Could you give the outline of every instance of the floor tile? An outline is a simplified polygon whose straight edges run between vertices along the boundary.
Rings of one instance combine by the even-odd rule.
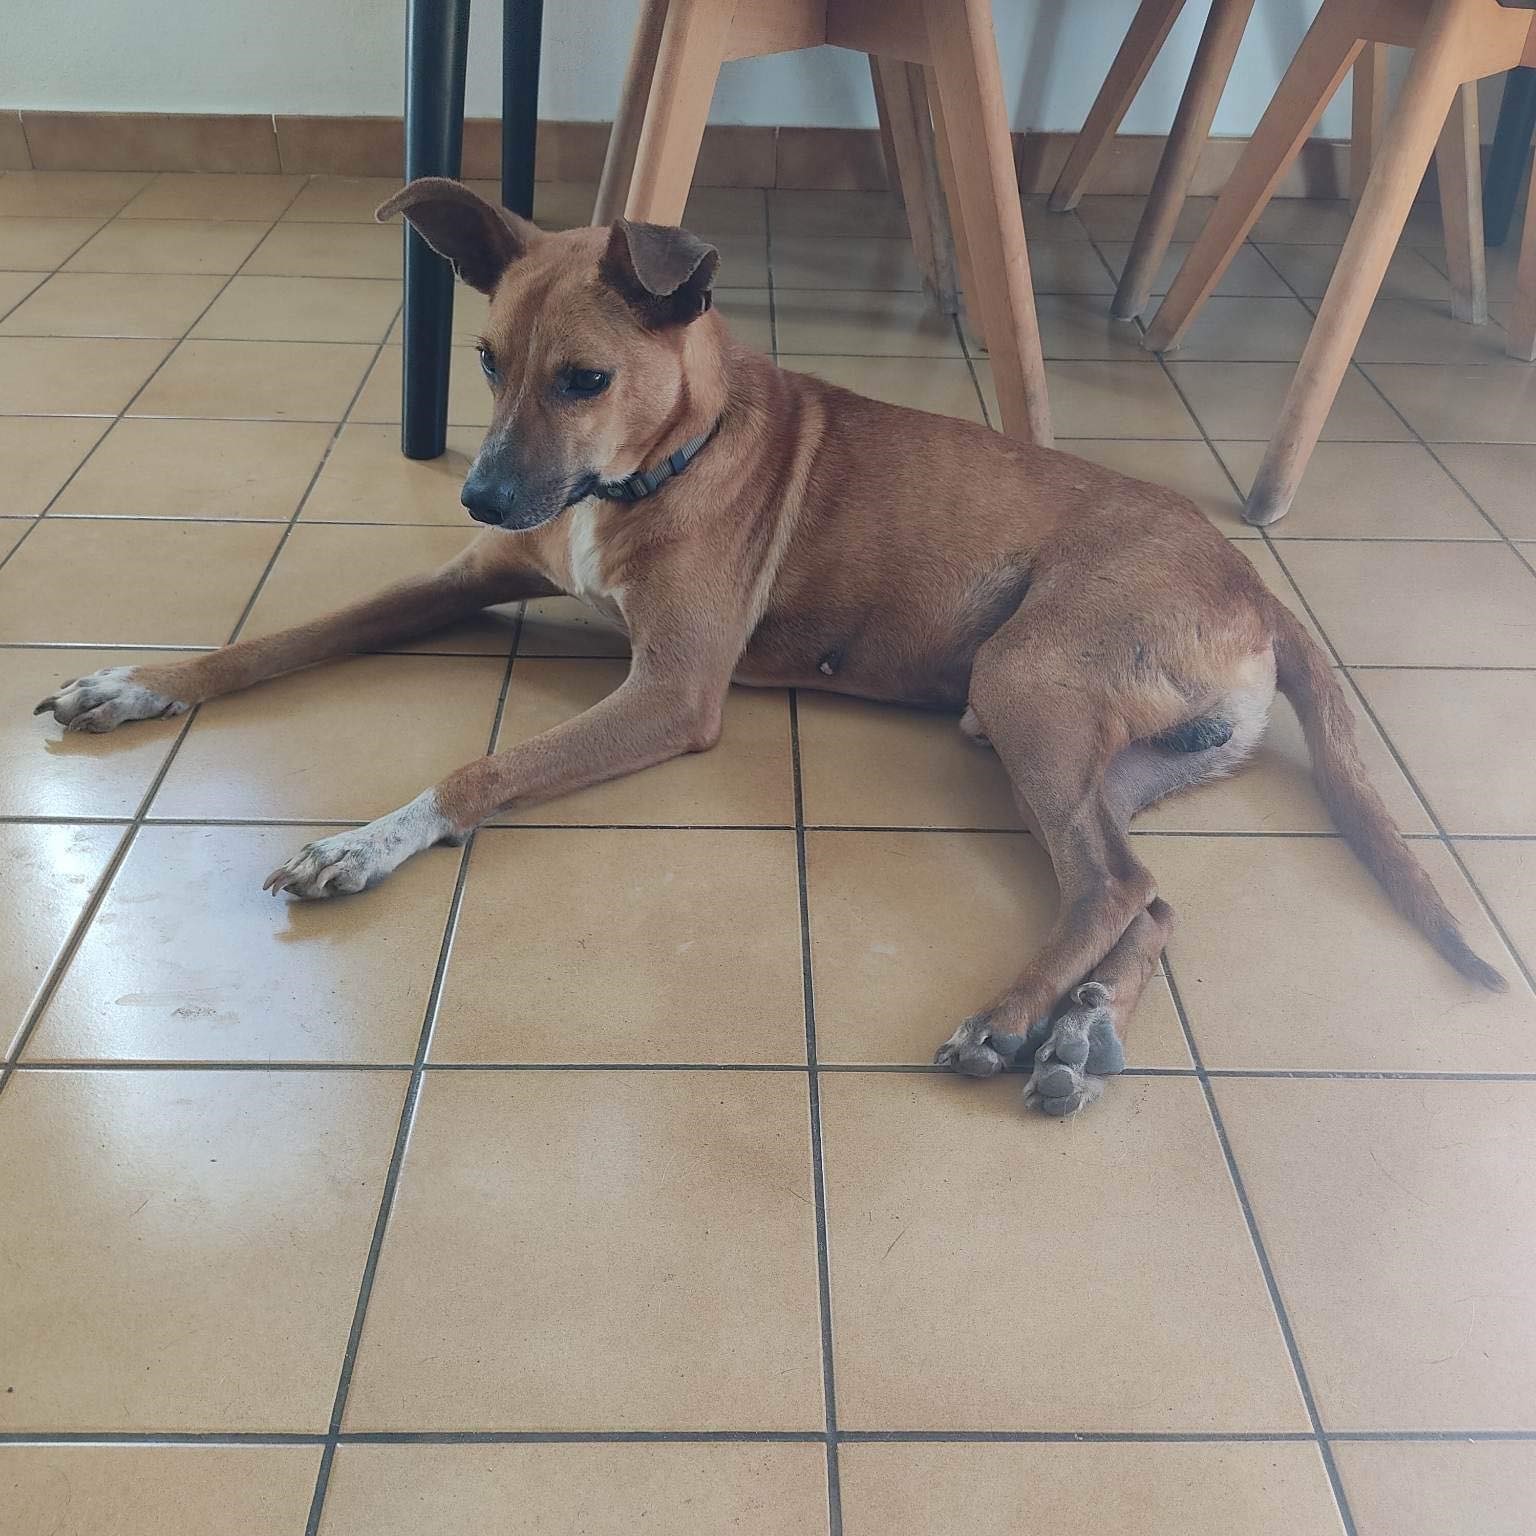
[[[1213,297],[1288,297],[1292,291],[1285,279],[1255,246],[1245,245],[1239,248],[1213,292]],[[1171,244],[1154,278],[1150,292],[1158,298],[1167,292],[1191,248],[1190,242],[1176,242]],[[1117,278],[1121,275],[1131,249],[1131,242],[1099,241],[1098,246]],[[1312,247],[1288,248],[1310,251]]]
[[[1293,362],[1300,357],[1311,333],[1312,316],[1305,306],[1295,297],[1271,298],[1211,298],[1204,303],[1177,349],[1167,354],[1172,361],[1210,361]]]
[[[1532,637],[1536,634],[1536,577],[1508,547],[1485,543],[1295,543],[1286,545],[1283,560],[1346,664],[1369,665],[1527,666],[1533,659]]]
[[[124,830],[116,826],[33,825],[0,823],[0,864],[7,870],[7,882],[16,893],[25,892],[25,901],[18,901],[7,927],[7,944],[0,952],[0,1056],[10,1052],[27,1013],[78,917],[97,886]]]
[[[1115,292],[1116,282],[1090,243],[1082,241],[1053,241],[1030,239],[1028,252],[1032,285],[1036,295],[1073,295],[1107,297]],[[1098,306],[1101,313],[1109,309],[1106,303]]]
[[[1536,482],[1536,446],[1464,444],[1445,444],[1435,450],[1442,463],[1505,534],[1514,539],[1536,539],[1536,498],[1530,489]]]
[[[191,333],[201,338],[297,341],[381,342],[401,303],[401,287],[397,281],[349,278],[235,276]]]
[[[1340,246],[1349,234],[1354,212],[1346,200],[1275,198],[1262,211],[1252,230],[1252,239],[1257,243],[1309,243]]]
[[[1382,298],[1373,305],[1354,354],[1361,364],[1470,364],[1507,362],[1506,337],[1503,327],[1494,320],[1475,326],[1453,318],[1448,298],[1429,301]]]
[[[806,1087],[795,1073],[588,1072],[433,1075],[425,1086],[380,1262],[347,1407],[348,1428],[786,1430],[820,1425],[823,1413]]]
[[[1071,210],[1060,212],[1050,209],[1047,196],[1039,194],[1026,194],[1022,199],[1023,214],[1028,238],[1031,243],[1042,242],[1056,243],[1070,241],[1086,242],[1091,238],[1089,232],[1076,212]]]
[[[282,533],[276,526],[166,521],[45,519],[0,573],[0,640],[96,644],[216,646],[228,638]],[[54,576],[60,570],[70,573],[66,583]]]
[[[50,172],[8,172],[0,181],[0,215],[39,218],[109,218],[154,179],[149,173]]]
[[[1453,833],[1536,833],[1536,785],[1529,770],[1536,744],[1536,671],[1368,670],[1355,674],[1364,694],[1447,830]]]
[[[1187,361],[1172,353],[1167,370],[1211,439],[1246,439],[1268,442],[1296,370],[1291,363]],[[1359,372],[1353,370],[1346,374],[1322,431],[1323,441],[1406,441],[1412,436],[1408,429]]]
[[[699,186],[691,189],[685,206],[684,225],[708,241],[727,236],[767,234],[765,191],[755,188],[713,187]],[[574,186],[571,224],[581,226],[589,225],[595,200],[595,187]],[[792,232],[787,221],[775,220],[774,231]],[[867,226],[852,232],[863,234],[885,233],[883,229]]]
[[[1414,443],[1320,443],[1315,448],[1298,494],[1286,516],[1268,530],[1277,540],[1313,537],[1345,539],[1399,538],[1494,539],[1497,533],[1426,448]],[[1266,453],[1268,444],[1257,442],[1223,442],[1215,446],[1245,494]]]
[[[542,230],[559,230],[590,225],[596,194],[596,184],[540,181],[535,183],[533,219]],[[758,199],[757,230],[762,231],[761,192]],[[484,195],[493,195],[498,189],[492,184],[486,187]],[[695,196],[702,189],[694,188]]]
[[[805,1029],[795,841],[790,831],[561,830],[484,833],[475,845],[431,1055],[435,1062],[805,1063]]]
[[[585,1536],[715,1536],[728,1530],[738,1536],[822,1536],[828,1527],[825,1453],[820,1445],[717,1443],[699,1444],[585,1444],[346,1446],[337,1453],[327,1495],[322,1536],[417,1536],[423,1511],[430,1508],[433,1536],[479,1536],[492,1528],[509,1536],[578,1529]]]
[[[51,508],[51,516],[80,514],[134,517],[236,518],[285,521],[293,515],[332,438],[333,428],[319,423],[136,418],[118,422]]]
[[[284,222],[354,222],[373,224],[377,207],[402,187],[401,179],[394,177],[357,177],[318,175],[313,177],[293,201],[288,204],[282,215]]]
[[[4,560],[28,533],[32,530],[34,518],[0,518],[0,561]]]
[[[19,1530],[78,1536],[109,1531],[118,1536],[281,1536],[303,1527],[311,1499],[321,1451],[314,1446],[143,1446],[71,1444],[0,1447],[0,1483]]]
[[[985,419],[972,365],[962,358],[926,360],[922,368],[914,368],[911,359],[861,356],[847,357],[781,354],[780,364],[791,371],[812,374],[828,382],[887,403],[982,423]]]
[[[236,271],[266,235],[268,222],[197,220],[118,220],[108,224],[63,265],[70,272],[129,272],[227,275]]]
[[[1124,1079],[1089,1113],[1065,1126],[1024,1114],[1016,1080],[963,1081],[947,1076],[827,1074],[821,1086],[839,1424],[849,1429],[1131,1431],[1294,1430],[1307,1423],[1282,1339],[1198,1084],[1191,1079]],[[989,1201],[980,1220],[975,1206],[979,1185],[1027,1160],[1027,1196]],[[1006,1328],[989,1321],[1001,1296],[1059,1299],[1060,1305],[1008,1307]],[[1062,1369],[1068,1339],[1072,1369]]]
[[[959,1022],[1008,986],[1048,931],[1058,906],[1056,885],[1043,850],[1027,836],[907,832],[812,832],[807,837],[808,889],[819,1060],[835,1063],[930,1065],[935,1050]],[[1180,1027],[1164,983],[1153,980],[1127,1033],[1128,1055],[1135,1066],[1189,1067]]]
[[[768,192],[767,204],[773,239],[796,236],[909,238],[905,214],[899,202],[887,192],[834,192],[778,189]]]
[[[1137,196],[1091,194],[1082,198],[1076,209],[1078,218],[1095,241],[1128,242],[1134,238],[1145,204],[1145,198]],[[1196,238],[1214,206],[1215,198],[1195,197],[1186,200],[1174,229],[1173,238],[1180,242],[1190,242]]]
[[[1054,430],[1061,437],[1134,439],[1139,438],[1199,439],[1199,429],[1161,367],[1153,359],[1131,361],[1048,361],[1046,371]],[[999,420],[990,363],[983,362],[975,365],[992,420]]]
[[[1160,890],[1180,915],[1170,946],[1171,964],[1201,1053],[1210,1068],[1270,1070],[1495,1072],[1536,1070],[1536,1000],[1519,978],[1450,855],[1434,841],[1414,842],[1414,852],[1455,914],[1473,947],[1513,979],[1509,994],[1494,997],[1459,977],[1387,900],[1348,847],[1337,839],[1159,839],[1144,852],[1158,874]]]
[[[1331,832],[1337,830],[1313,783],[1310,755],[1296,714],[1282,696],[1276,696],[1265,735],[1253,758],[1233,775],[1164,801],[1137,817],[1135,830],[1242,833],[1298,833]],[[1355,719],[1357,745],[1371,782],[1382,795],[1394,819],[1404,831],[1429,833],[1432,823],[1376,728],[1354,705],[1346,684],[1347,706]],[[1154,858],[1153,851],[1144,849],[1144,857]]]
[[[1429,368],[1411,364],[1375,364],[1365,370],[1415,431],[1431,442],[1536,443],[1536,369],[1517,363],[1490,364]]]
[[[922,282],[909,239],[854,237],[833,238],[784,234],[775,238],[772,249],[773,282],[776,289],[852,290],[922,290]]]
[[[1241,545],[1241,552],[1253,565],[1268,588],[1304,625],[1313,637],[1326,646],[1321,633],[1313,621],[1292,580],[1271,547],[1257,541],[1244,541]],[[1287,546],[1287,561],[1291,547],[1303,546]]]
[[[766,235],[753,233],[717,235],[710,241],[719,253],[720,262],[715,285],[717,298],[734,288],[765,289],[769,283],[768,248]],[[857,286],[869,286],[860,281]]]
[[[397,808],[456,768],[484,753],[504,669],[501,658],[370,656],[299,673],[214,702],[202,709],[151,808],[156,816],[204,819],[364,820]]]
[[[180,173],[160,175],[122,211],[125,218],[272,220],[278,218],[306,183],[303,176],[241,174]]]
[[[457,557],[475,537],[469,528],[428,528],[405,525],[361,527],[300,523],[291,532],[242,630],[243,637],[255,637],[309,622],[376,594],[396,582],[432,572]],[[516,636],[516,604],[491,608],[435,633],[386,648],[403,652],[507,655]]]
[[[86,243],[102,224],[101,217],[74,218],[9,217],[0,219],[0,268],[18,271],[52,271]]]
[[[138,273],[130,275],[73,272],[56,274],[0,323],[0,333],[7,335],[44,336],[177,338],[183,335],[218,293],[222,280],[217,277]]]
[[[459,499],[463,481],[482,437],[476,429],[450,428],[446,453],[433,460],[409,460],[402,454],[399,430],[396,426],[355,423],[345,426],[325,460],[324,468],[304,504],[304,522],[406,523],[451,526],[468,535],[472,525]]]
[[[171,342],[143,340],[9,337],[0,337],[0,414],[69,415],[115,415],[125,407],[171,350]]]
[[[1257,538],[1257,530],[1241,522],[1239,515],[1240,503],[1218,459],[1203,441],[1156,442],[1152,440],[1070,439],[1057,436],[1057,448],[1126,475],[1171,488],[1188,497],[1229,537]]]
[[[517,652],[519,658],[588,656],[618,658],[627,657],[630,652],[627,636],[595,610],[574,598],[559,597],[526,601]]]
[[[829,292],[799,289],[775,294],[774,311],[778,345],[784,354],[853,355],[918,358],[963,356],[953,319],[940,313],[925,293],[838,291]]]
[[[1529,1443],[1341,1443],[1333,1448],[1359,1536],[1525,1536],[1536,1508],[1536,1447]]]
[[[1527,1151],[1536,1132],[1536,1083],[1217,1079],[1215,1093],[1326,1429],[1531,1429],[1536,1418],[1536,1320],[1528,1303],[1536,1180]]]
[[[14,333],[4,330],[12,313],[23,306],[29,295],[49,280],[46,273],[38,272],[0,271],[0,315],[6,318],[0,321],[0,330],[7,334]]]
[[[134,403],[131,415],[308,420],[336,422],[345,414],[376,352],[371,346],[357,344],[192,340],[184,341],[150,386]]]
[[[86,1072],[22,1074],[8,1086],[0,1128],[0,1221],[8,1235],[8,1303],[13,1329],[0,1424],[9,1431],[315,1431],[326,1426],[405,1086],[400,1073]]]
[[[7,649],[0,664],[0,816],[132,817],[186,721],[178,719],[137,722],[109,735],[68,733],[52,721],[33,717],[33,707],[65,682],[99,668],[153,660],[173,660],[190,653],[65,649]]]
[[[767,289],[721,289],[715,296],[715,310],[725,319],[733,335],[746,345],[760,352],[772,354],[774,347],[771,300]]]
[[[498,823],[534,822],[576,825],[661,824],[787,825],[794,820],[794,796],[787,696],[780,690],[733,688],[726,699],[722,740],[708,752],[687,754],[639,773],[500,815]],[[594,659],[524,659],[519,657],[510,680],[497,746],[502,752],[576,716],[616,689],[629,672],[625,662]]]
[[[1304,299],[1320,299],[1325,295],[1341,250],[1341,245],[1282,243],[1264,243],[1257,247],[1268,264]],[[1380,298],[1439,302],[1449,295],[1448,279],[1420,252],[1404,245],[1393,254],[1380,289]]]
[[[1324,1465],[1313,1446],[1294,1444],[1161,1444],[930,1445],[854,1443],[839,1448],[844,1536],[1016,1536],[1025,1510],[1029,1528],[1077,1530],[1089,1506],[1097,1530],[1155,1536],[1338,1536],[1340,1527]]]
[[[364,224],[312,224],[283,222],[277,225],[249,258],[243,270],[250,274],[293,276],[400,279],[402,269],[402,240],[399,228]]]
[[[799,699],[799,733],[806,823],[841,826],[934,827],[1013,830],[1021,827],[1008,779],[995,753],[961,734],[954,714],[904,709],[857,699],[805,693]]]
[[[453,344],[457,346],[473,346],[486,328],[489,302],[486,296],[458,281],[453,288],[453,313],[452,332]],[[403,339],[403,311],[396,315],[389,328],[386,339],[391,344],[400,345]],[[311,281],[366,282],[377,286],[383,279],[311,279]]]
[[[0,459],[6,466],[5,511],[10,515],[28,517],[41,513],[106,430],[107,423],[97,418],[0,418]]]
[[[1511,941],[1524,959],[1528,969],[1536,969],[1536,855],[1536,848],[1531,843],[1465,839],[1457,843],[1457,851],[1469,870],[1473,880]]]
[[[27,1047],[28,1061],[332,1061],[409,1063],[415,1053],[459,864],[456,853],[436,850],[410,861],[392,878],[384,901],[278,901],[260,887],[263,877],[324,828],[148,826],[141,829]]]
[[[1134,322],[1117,320],[1110,316],[1103,300],[1095,295],[1066,293],[1042,293],[1037,296],[1035,305],[1043,355],[1047,360],[1139,360],[1145,358],[1140,331]]]
[[[402,347],[386,344],[372,364],[365,383],[350,412],[349,421],[369,423],[399,423],[401,416],[402,388]],[[483,428],[490,424],[493,400],[475,351],[468,346],[453,346],[451,354],[449,425]]]

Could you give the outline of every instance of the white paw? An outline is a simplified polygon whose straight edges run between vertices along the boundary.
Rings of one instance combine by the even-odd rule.
[[[135,667],[108,667],[64,684],[57,693],[42,700],[34,709],[34,714],[49,713],[69,730],[98,733],[109,731],[127,721],[170,717],[186,712],[189,705],[142,686],[134,681]]]
[[[349,829],[309,843],[265,879],[263,888],[277,893],[287,891],[304,899],[318,899],[341,893],[355,893],[379,882],[412,855],[440,841],[463,841],[450,822],[437,811],[434,791],[428,790],[411,803],[360,828]]]

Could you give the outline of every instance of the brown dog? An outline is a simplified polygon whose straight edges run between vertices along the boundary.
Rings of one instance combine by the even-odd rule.
[[[344,653],[380,648],[506,600],[571,593],[621,621],[632,639],[633,667],[621,688],[579,717],[511,749],[470,763],[395,812],[306,846],[267,881],[304,898],[361,890],[435,842],[460,841],[494,813],[636,771],[716,742],[729,683],[821,689],[961,712],[960,729],[990,742],[1007,768],[1025,819],[1049,853],[1061,888],[1060,912],[1044,944],[1011,987],[954,1031],[936,1060],[970,1075],[1031,1065],[1026,1101],[1056,1115],[1080,1109],[1124,1063],[1119,1034],[1164,947],[1173,915],[1125,834],[1131,817],[1160,798],[1232,771],[1258,743],[1277,683],[1301,716],[1321,793],[1343,833],[1401,910],[1460,973],[1494,989],[1503,979],[1474,953],[1362,772],[1345,699],[1322,650],[1195,507],[1176,493],[961,422],[877,403],[778,367],[736,343],[710,305],[718,253],[682,229],[627,223],[550,235],[446,180],[412,183],[378,211],[404,215],[492,304],[480,355],[495,398],[493,421],[463,488],[463,504],[490,528],[448,566],[308,625],[175,664],[110,668],[70,684],[40,706],[73,730],[105,731],[126,720],[178,713],[212,697]]]

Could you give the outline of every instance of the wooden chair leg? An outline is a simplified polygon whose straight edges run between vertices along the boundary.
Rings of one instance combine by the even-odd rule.
[[[1292,501],[1393,254],[1466,67],[1465,48],[1473,24],[1469,0],[1434,0],[1402,91],[1282,409],[1270,445],[1253,483],[1244,514],[1248,522],[1265,526],[1286,513]]]
[[[1182,10],[1186,0],[1142,0],[1050,196],[1049,207],[1056,212],[1075,208],[1102,153],[1108,147]]]
[[[960,290],[960,320],[968,339],[981,350],[986,348],[985,328],[979,306],[963,207],[960,200],[951,144],[933,70],[929,67],[923,70],[925,89],[929,102],[935,141],[936,168],[950,229]]]
[[[960,301],[952,232],[938,173],[935,137],[922,66],[890,59],[871,57],[872,74],[880,83],[879,99],[885,102],[884,117],[891,136],[891,173],[893,182],[900,185],[915,257],[925,285],[943,314],[958,314]]]
[[[1006,103],[988,0],[925,0],[937,93],[949,137],[960,212],[970,250],[977,298],[987,334],[1003,432],[1048,447],[1052,441],[1047,392]]]
[[[1178,346],[1202,303],[1218,283],[1323,110],[1350,69],[1360,48],[1351,7],[1325,0],[1201,232],[1150,325],[1143,345],[1160,352]]]
[[[1214,115],[1227,83],[1234,58],[1253,9],[1254,0],[1214,0],[1183,95],[1112,304],[1114,317],[1132,320],[1146,308],[1204,148]]]
[[[1465,82],[1455,95],[1436,148],[1437,177],[1447,264],[1452,293],[1452,312],[1455,318],[1479,325],[1488,321],[1488,297],[1482,209],[1482,181],[1477,82]]]
[[[1352,130],[1349,165],[1350,202],[1357,207],[1369,174],[1384,125],[1387,110],[1388,50],[1385,44],[1367,43],[1362,49],[1354,65],[1352,88]]]
[[[1531,192],[1527,199],[1517,273],[1515,302],[1507,334],[1506,352],[1513,358],[1527,362],[1536,362],[1536,192]]]
[[[668,0],[645,0],[634,36],[621,95],[607,147],[592,220],[594,225],[608,225],[623,214],[647,107],[650,98],[660,43],[668,9]]]
[[[659,41],[653,77],[624,211],[629,219],[675,225],[682,221],[714,89],[736,7],[736,0],[669,0]]]

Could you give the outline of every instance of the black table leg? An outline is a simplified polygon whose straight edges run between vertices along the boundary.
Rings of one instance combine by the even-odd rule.
[[[461,170],[469,0],[409,0],[405,105],[405,179],[431,175],[457,177]],[[407,225],[404,250],[402,453],[413,460],[440,457],[446,446],[454,277],[450,264],[437,254]]]
[[[526,217],[532,217],[540,66],[543,0],[503,0],[502,205]]]
[[[1484,184],[1484,223],[1486,244],[1499,247],[1505,242],[1525,172],[1531,161],[1532,138],[1536,130],[1536,68],[1522,67],[1511,70],[1507,76]]]

